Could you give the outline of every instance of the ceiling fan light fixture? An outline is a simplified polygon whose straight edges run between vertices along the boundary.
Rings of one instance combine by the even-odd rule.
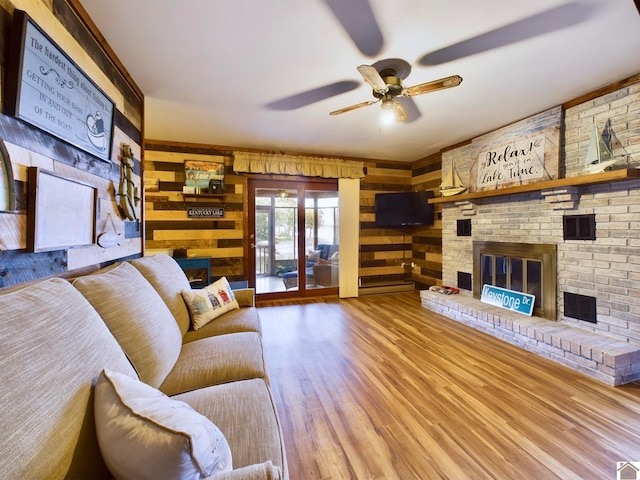
[[[397,110],[394,104],[398,102],[391,100],[383,100],[381,106],[380,121],[381,127],[386,127],[390,126],[398,121],[398,117]]]

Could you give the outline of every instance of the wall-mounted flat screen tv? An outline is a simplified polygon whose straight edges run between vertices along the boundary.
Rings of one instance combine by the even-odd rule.
[[[434,210],[433,205],[428,203],[428,199],[434,196],[432,191],[422,191],[418,192],[404,192],[375,194],[375,225],[381,227],[406,227],[422,225],[432,225],[434,222]]]

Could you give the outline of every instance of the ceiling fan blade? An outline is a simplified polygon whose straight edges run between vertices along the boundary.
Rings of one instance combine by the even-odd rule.
[[[361,83],[353,80],[345,80],[302,92],[291,96],[276,100],[267,104],[266,107],[273,110],[294,110],[326,99],[356,89]]]
[[[371,100],[347,107],[334,111],[330,112],[330,115],[337,115],[348,112],[353,110],[371,105],[376,103],[380,101],[380,99],[375,99],[377,100]]]
[[[411,97],[398,96],[394,100],[402,104],[403,107],[408,116],[406,123],[412,123],[419,119],[422,115],[415,102]]]
[[[402,95],[411,97],[435,91],[460,85],[463,79],[458,75],[446,77],[438,80],[427,82],[413,86],[404,89]]]
[[[502,27],[424,55],[418,61],[419,65],[428,66],[438,65],[518,42],[578,24],[590,17],[598,6],[577,0],[552,8]]]
[[[404,107],[400,102],[396,101],[394,101],[394,108],[396,112],[396,122],[401,123],[401,122],[405,122],[409,117],[409,116]]]
[[[365,80],[372,88],[376,92],[382,94],[386,93],[389,89],[375,67],[368,65],[361,65],[356,68]]]
[[[383,36],[370,4],[368,0],[352,0],[348,1],[340,0],[323,0],[327,5],[361,53],[369,57],[375,57],[381,52],[384,44]]]

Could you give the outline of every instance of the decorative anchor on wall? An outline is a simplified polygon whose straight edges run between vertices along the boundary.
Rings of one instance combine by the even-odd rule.
[[[119,205],[121,212],[128,219],[132,221],[137,221],[136,210],[140,200],[138,189],[133,182],[132,178],[134,165],[134,156],[132,151],[130,145],[123,143],[121,146],[121,176],[116,197],[119,197]]]

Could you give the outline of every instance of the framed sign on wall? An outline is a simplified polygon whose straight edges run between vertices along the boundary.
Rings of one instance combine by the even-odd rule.
[[[10,43],[7,67],[6,104],[6,113],[16,117],[48,133],[105,161],[110,160],[115,104],[46,34],[24,11],[14,10],[14,26]]]
[[[493,190],[516,185],[521,185],[557,179],[559,175],[559,171],[562,107],[558,106],[548,110],[475,138],[471,141],[471,151],[472,163],[469,190],[475,192]]]
[[[28,167],[28,196],[27,249],[31,252],[37,252],[63,249],[72,247],[92,245],[96,243],[96,225],[97,189],[93,186],[46,171],[36,167]]]
[[[216,162],[192,160],[185,160],[185,186],[194,189],[194,193],[200,193],[223,194],[224,170],[224,163],[220,162]]]

